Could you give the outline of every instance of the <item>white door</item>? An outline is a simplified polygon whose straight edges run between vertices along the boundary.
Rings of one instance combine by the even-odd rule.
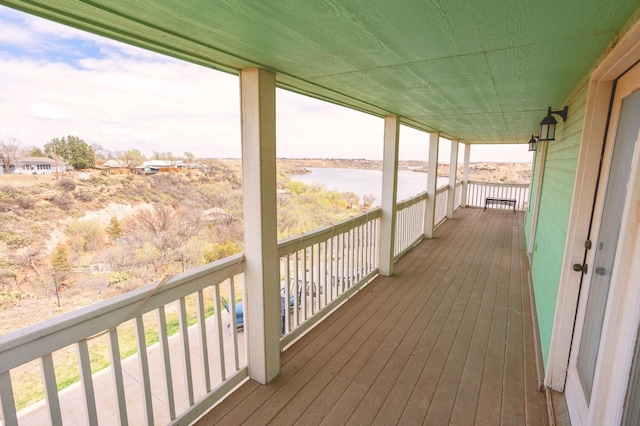
[[[590,235],[591,247],[586,258],[588,269],[583,278],[573,338],[565,392],[573,424],[597,424],[594,419],[603,420],[602,413],[608,410],[606,405],[611,403],[605,396],[609,390],[601,388],[622,385],[611,380],[614,369],[627,369],[620,377],[627,377],[624,386],[629,382],[630,365],[612,366],[610,360],[615,357],[614,352],[620,349],[611,338],[608,324],[618,321],[620,315],[636,316],[632,309],[621,310],[620,295],[629,290],[629,280],[621,271],[627,267],[633,255],[626,250],[620,250],[620,245],[629,243],[629,227],[626,223],[635,221],[627,219],[631,210],[635,210],[636,206],[630,206],[632,197],[628,190],[638,189],[631,184],[638,168],[637,150],[640,127],[640,66],[636,66],[618,80],[610,113],[610,122],[593,212]],[[626,331],[628,341],[624,350],[634,352],[637,333],[637,324]],[[608,419],[616,423],[621,420],[619,414],[616,420]]]

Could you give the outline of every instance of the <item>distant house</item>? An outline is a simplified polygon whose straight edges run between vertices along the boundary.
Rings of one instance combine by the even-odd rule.
[[[63,160],[57,160],[57,161],[47,157],[22,157],[15,161],[10,168],[9,173],[18,174],[51,174],[56,172],[64,173],[69,169],[69,165]]]
[[[128,167],[123,163],[117,160],[113,159],[108,159],[104,163],[95,166],[96,169],[104,171],[110,174],[121,174],[126,173],[130,171]]]
[[[147,174],[161,172],[174,172],[182,169],[186,166],[183,161],[177,161],[159,160],[151,160],[143,162],[143,168]]]
[[[160,168],[156,167],[148,166],[138,166],[134,168],[133,172],[137,174],[142,175],[156,174],[160,172]]]

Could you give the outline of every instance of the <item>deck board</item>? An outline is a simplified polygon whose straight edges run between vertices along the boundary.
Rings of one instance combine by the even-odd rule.
[[[204,416],[199,424],[365,424],[547,424],[545,396],[538,392],[528,285],[528,267],[522,228],[523,214],[500,210],[463,209],[456,212],[456,218],[443,224],[436,232],[436,239],[422,241],[395,265],[395,276],[377,278],[282,354],[282,372],[270,385],[262,386],[250,381]]]

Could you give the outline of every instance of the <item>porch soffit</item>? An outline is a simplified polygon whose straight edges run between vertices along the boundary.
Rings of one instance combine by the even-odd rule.
[[[378,115],[399,114],[408,125],[427,130],[437,130],[447,137],[470,143],[524,143],[536,129],[548,106],[559,107],[638,8],[638,0],[540,0],[518,1],[491,0],[472,2],[467,0],[390,2],[386,0],[310,0],[305,2],[248,0],[239,2],[226,0],[149,0],[144,2],[120,0],[0,0],[2,4],[76,27],[202,65],[235,73],[244,67],[257,66],[275,71],[281,87]]]

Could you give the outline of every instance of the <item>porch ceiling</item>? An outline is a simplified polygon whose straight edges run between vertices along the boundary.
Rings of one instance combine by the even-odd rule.
[[[446,137],[470,143],[525,143],[549,107],[558,108],[637,9],[639,0],[530,0],[526,1],[484,0],[480,2],[465,0],[430,1],[346,0],[271,1],[257,0],[148,0],[144,1],[110,0],[0,0],[2,4],[93,32],[199,64],[233,72],[252,65],[273,70],[281,87],[379,115],[399,114],[406,124],[426,130],[438,130]]]

